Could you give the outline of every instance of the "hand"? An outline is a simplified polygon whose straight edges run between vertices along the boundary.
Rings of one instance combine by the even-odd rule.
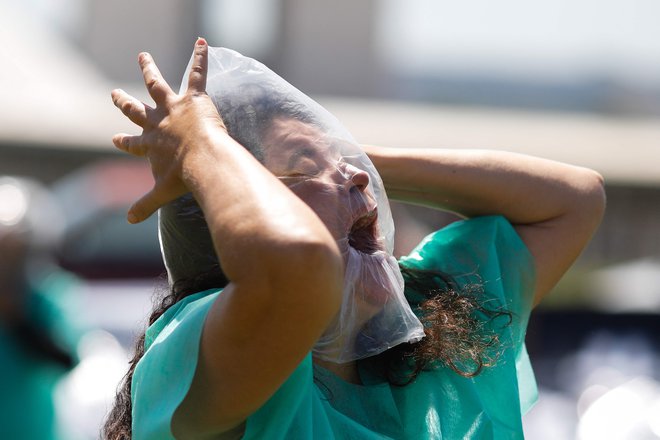
[[[207,74],[208,48],[206,41],[200,38],[195,44],[193,61],[189,75],[188,90],[182,95],[175,94],[162,76],[149,53],[140,53],[139,62],[147,89],[156,104],[154,109],[121,90],[113,90],[112,97],[114,104],[134,123],[143,129],[141,135],[116,134],[113,138],[114,145],[119,149],[133,155],[145,157],[149,160],[155,181],[154,187],[130,208],[128,214],[128,222],[133,223],[141,222],[162,206],[189,191],[184,181],[183,163],[190,155],[203,154],[197,144],[201,144],[200,140],[219,131],[226,133],[226,128],[213,103],[205,91]]]

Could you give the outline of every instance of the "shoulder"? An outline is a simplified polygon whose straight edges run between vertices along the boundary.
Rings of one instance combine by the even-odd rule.
[[[527,316],[531,310],[535,279],[534,263],[533,258],[526,246],[514,228],[507,219],[501,216],[483,216],[455,222],[425,237],[411,253],[400,260],[401,265],[408,268],[443,272],[449,275],[460,284],[480,285],[488,300],[494,300],[515,314]]]
[[[482,216],[455,222],[425,237],[409,255],[401,258],[401,264],[412,268],[453,272],[469,269],[468,273],[480,268],[487,268],[502,260],[528,273],[533,272],[533,263],[531,254],[514,228],[507,219],[501,216]]]
[[[171,421],[175,411],[189,390],[197,365],[200,340],[205,319],[214,301],[220,293],[216,290],[210,290],[186,297],[166,311],[162,316],[147,329],[145,336],[145,353],[138,363],[132,381],[131,393],[134,439],[162,438],[173,438],[170,431]],[[156,370],[160,374],[152,374]]]

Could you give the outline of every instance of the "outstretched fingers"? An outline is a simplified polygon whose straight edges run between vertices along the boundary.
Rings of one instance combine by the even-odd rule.
[[[164,203],[158,200],[157,193],[154,188],[132,205],[127,214],[127,219],[131,224],[142,222],[153,214]]]
[[[132,135],[124,133],[120,133],[113,136],[112,141],[116,148],[135,156],[145,156],[147,151],[147,147],[144,142],[143,135]]]
[[[174,157],[178,146],[197,109],[206,109],[210,102],[200,99],[187,99],[196,96],[201,99],[205,94],[208,60],[208,46],[205,40],[200,37],[195,44],[194,57],[189,76],[189,95],[181,97],[174,93],[163,77],[151,56],[145,52],[141,53],[138,58],[147,90],[156,104],[155,108],[149,107],[120,89],[112,91],[113,103],[132,121],[144,129],[141,135],[117,134],[113,137],[113,144],[119,149],[130,154],[149,158],[155,179],[155,186],[131,207],[128,213],[128,221],[132,223],[141,222],[150,216],[163,205],[188,191],[179,175],[180,171]],[[176,107],[183,110],[179,112],[171,112]]]
[[[143,52],[139,54],[138,60],[141,67],[146,87],[150,95],[154,100],[154,102],[158,105],[165,103],[170,96],[175,94],[164,79],[153,59],[150,54]]]
[[[207,75],[208,59],[208,45],[204,38],[198,38],[195,45],[193,60],[189,74],[188,90],[194,93],[205,93]]]
[[[117,89],[112,91],[111,95],[114,105],[121,110],[123,114],[129,118],[134,123],[139,126],[144,128],[147,121],[147,109],[151,110],[151,108],[147,106],[121,89]]]
[[[161,207],[185,193],[187,190],[181,185],[163,183],[156,178],[155,186],[148,192],[132,205],[127,214],[127,220],[131,223],[138,223],[148,218]]]

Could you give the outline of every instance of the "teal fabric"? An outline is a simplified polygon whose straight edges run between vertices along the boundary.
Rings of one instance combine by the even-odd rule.
[[[408,257],[401,258],[402,264],[412,268],[440,270],[453,276],[461,283],[482,284],[490,309],[504,308],[513,314],[513,324],[499,329],[502,351],[495,366],[488,368],[475,378],[463,378],[445,367],[421,373],[414,383],[404,387],[391,386],[369,371],[368,362],[361,363],[360,372],[363,385],[348,384],[324,369],[312,365],[311,355],[307,356],[275,394],[247,420],[244,439],[493,439],[523,439],[521,417],[537,399],[536,384],[524,346],[524,337],[531,306],[534,278],[532,257],[511,225],[503,217],[493,216],[460,221],[426,237]],[[189,297],[169,309],[147,332],[145,356],[138,363],[133,380],[133,431],[135,440],[173,439],[170,429],[171,417],[189,389],[196,366],[200,336],[205,317],[211,305],[220,292],[211,290]]]

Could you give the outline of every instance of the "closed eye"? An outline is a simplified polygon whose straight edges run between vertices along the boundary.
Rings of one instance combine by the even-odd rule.
[[[282,178],[308,178],[315,177],[311,174],[305,173],[301,173],[295,172],[297,173],[289,173],[285,175],[281,176],[278,177]]]
[[[279,178],[283,183],[288,184],[299,182],[313,178],[314,176],[308,174],[300,173],[291,173],[293,174],[289,174],[282,176],[278,176],[278,180]]]

